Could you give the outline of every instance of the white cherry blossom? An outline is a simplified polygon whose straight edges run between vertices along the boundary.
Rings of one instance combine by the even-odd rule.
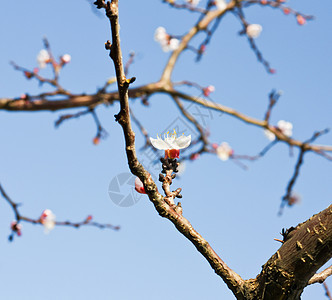
[[[65,64],[69,63],[71,60],[71,55],[67,54],[65,54],[61,57],[61,61]]]
[[[177,134],[175,130],[174,131],[171,135],[167,132],[168,133],[164,135],[164,139],[163,139],[157,135],[157,139],[152,138],[150,137],[151,144],[156,148],[160,150],[165,150],[165,157],[172,158],[178,158],[179,156],[180,149],[182,149],[186,148],[190,145],[191,141],[191,135],[187,136],[183,135],[177,138]]]
[[[39,68],[43,69],[44,68],[45,68],[47,63],[49,62],[50,58],[50,56],[47,50],[43,49],[42,49],[37,56],[37,61]]]
[[[216,153],[219,158],[223,161],[224,161],[228,160],[230,156],[232,156],[234,151],[233,150],[227,142],[222,142],[216,149]]]
[[[55,225],[55,221],[56,217],[50,209],[45,209],[42,213],[41,218],[40,216],[40,221],[41,223],[44,227],[44,231],[46,234],[50,232],[50,231],[54,229]]]
[[[179,39],[173,38],[168,34],[167,33],[165,28],[163,27],[159,27],[155,30],[154,39],[154,40],[158,42],[161,46],[164,52],[174,51],[175,50],[179,47],[180,41]]]
[[[262,26],[258,24],[251,24],[247,26],[246,31],[247,35],[251,38],[255,38],[259,37],[260,33],[261,35],[262,30]]]
[[[293,124],[289,122],[283,120],[279,120],[281,121],[278,121],[276,128],[280,130],[280,132],[286,136],[287,137],[291,137],[292,135]],[[274,141],[276,137],[275,136],[272,132],[266,129],[264,131],[265,136],[271,141]]]
[[[214,2],[216,6],[218,9],[218,10],[222,10],[226,9],[227,5],[227,4],[225,0],[215,0]]]
[[[293,136],[292,135],[293,124],[289,122],[282,120],[280,120],[277,124],[277,126],[279,129],[285,136],[289,137]]]

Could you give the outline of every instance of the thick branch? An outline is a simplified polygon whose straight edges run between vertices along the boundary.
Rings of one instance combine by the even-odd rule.
[[[289,234],[284,237],[284,242],[277,252],[275,253],[263,267],[262,271],[257,277],[255,282],[258,286],[255,292],[255,299],[273,300],[276,299],[286,299],[290,300],[299,298],[304,288],[309,284],[317,270],[327,262],[332,256],[332,204],[326,209],[312,217],[292,230],[289,230]]]

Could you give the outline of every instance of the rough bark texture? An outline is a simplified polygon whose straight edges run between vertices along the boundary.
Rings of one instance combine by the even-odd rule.
[[[299,299],[310,278],[315,274],[317,270],[329,260],[332,256],[332,204],[328,208],[292,229],[285,237],[285,241],[278,251],[271,257],[267,263],[263,266],[262,271],[255,280],[249,280],[245,282],[246,289],[249,293],[245,299],[262,299],[266,300],[291,299]]]

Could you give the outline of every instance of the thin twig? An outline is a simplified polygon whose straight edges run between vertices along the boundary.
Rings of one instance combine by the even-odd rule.
[[[330,292],[328,287],[326,283],[327,282],[323,282],[323,284],[322,284],[325,291],[325,294],[329,300],[332,300],[332,296],[331,292]]]
[[[288,183],[286,190],[286,194],[282,197],[282,201],[280,207],[278,215],[281,215],[284,207],[288,202],[292,195],[292,190],[298,177],[300,173],[300,169],[303,163],[303,161],[304,155],[306,151],[305,149],[301,149],[299,154],[297,162],[295,166],[294,172],[292,177]]]
[[[332,275],[332,265],[327,268],[319,273],[316,274],[312,276],[312,278],[308,281],[308,285],[310,285],[316,283],[323,283],[328,277]]]
[[[18,209],[19,204],[13,201],[8,195],[0,183],[0,193],[10,206],[14,212],[15,220],[14,225],[11,226],[12,232],[9,237],[9,240],[12,241],[14,237],[14,233],[22,230],[17,228],[18,224],[23,221],[28,223],[35,224],[43,225],[41,217],[35,219],[33,218],[27,217],[21,214]],[[115,226],[111,224],[105,224],[96,222],[92,222],[92,216],[89,216],[80,222],[61,221],[57,221],[54,225],[59,226],[66,226],[78,228],[82,226],[93,226],[102,229],[106,228],[115,230],[119,230],[120,228],[119,226]]]

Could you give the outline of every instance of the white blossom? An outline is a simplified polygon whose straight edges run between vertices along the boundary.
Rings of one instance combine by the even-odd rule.
[[[37,56],[37,61],[39,68],[43,69],[44,68],[45,68],[47,63],[49,62],[50,58],[50,56],[47,50],[43,49],[42,49]]]
[[[165,43],[161,44],[162,48],[164,52],[174,51],[174,50],[178,49],[180,42],[181,41],[175,38],[171,38],[170,40]]]
[[[65,64],[70,62],[71,60],[71,55],[67,54],[65,54],[61,57],[61,61]]]
[[[155,31],[154,37],[155,41],[159,42],[160,43],[167,39],[168,35],[166,32],[166,29],[163,27],[158,27]]]
[[[262,26],[258,24],[251,24],[247,26],[246,31],[247,35],[251,38],[255,38],[259,37],[259,36],[262,31]]]
[[[55,226],[55,221],[56,217],[50,209],[45,209],[42,213],[41,218],[40,216],[40,221],[41,223],[44,227],[44,231],[46,234],[50,232]]]
[[[168,131],[167,134],[164,135],[164,139],[163,139],[157,135],[157,139],[154,139],[150,137],[151,144],[156,148],[160,150],[178,149],[182,149],[186,148],[190,145],[191,141],[191,135],[187,136],[181,135],[183,136],[177,137],[176,131],[174,129],[174,132],[170,135]]]
[[[264,134],[270,141],[274,141],[275,139],[275,135],[270,131],[268,129],[264,129]]]
[[[279,120],[277,124],[277,129],[279,129],[281,133],[287,137],[291,137],[292,135],[293,124],[289,122],[283,120]],[[274,141],[276,137],[275,136],[272,132],[266,129],[264,131],[265,136],[271,141]]]
[[[219,10],[223,10],[226,9],[227,5],[228,4],[224,1],[226,0],[216,0],[214,1],[216,6]]]
[[[180,41],[179,39],[173,38],[168,34],[167,33],[165,28],[163,27],[159,27],[155,30],[154,39],[154,40],[158,42],[161,46],[164,52],[174,51],[175,50],[179,47]]]
[[[290,137],[292,136],[292,131],[293,127],[292,123],[282,120],[280,120],[277,124],[278,129],[282,132],[285,136]]]
[[[231,155],[232,157],[233,151],[233,150],[229,145],[227,142],[223,142],[217,147],[216,152],[217,156],[223,161],[224,161],[228,160]]]

